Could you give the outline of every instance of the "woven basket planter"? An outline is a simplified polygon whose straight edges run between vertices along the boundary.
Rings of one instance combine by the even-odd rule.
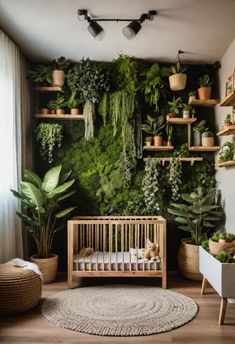
[[[52,282],[55,280],[57,272],[58,262],[58,255],[54,254],[53,253],[52,257],[44,259],[39,259],[34,256],[31,256],[30,259],[33,262],[37,264],[43,276],[43,284],[47,284]]]
[[[227,242],[222,243],[214,241],[210,239],[209,240],[209,247],[210,251],[213,255],[217,255],[221,253],[223,251],[225,251],[231,254],[234,254],[235,252],[235,242],[225,243]]]
[[[181,241],[181,245],[178,254],[178,263],[180,274],[184,277],[191,280],[202,280],[202,275],[199,271],[199,246],[197,245],[193,245],[191,240],[189,239],[182,239]]]
[[[7,315],[19,313],[27,311],[33,308],[37,305],[41,298],[41,294],[42,284],[41,278],[36,273],[31,270],[25,269],[8,264],[1,264],[0,267],[0,314]]]

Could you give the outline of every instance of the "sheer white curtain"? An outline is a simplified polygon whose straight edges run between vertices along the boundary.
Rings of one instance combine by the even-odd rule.
[[[21,84],[21,55],[19,50],[13,42],[0,30],[0,262],[5,262],[14,257],[22,257],[23,252],[22,245],[21,223],[15,212],[20,206],[19,202],[10,194],[10,189],[17,189],[19,180],[21,179]]]

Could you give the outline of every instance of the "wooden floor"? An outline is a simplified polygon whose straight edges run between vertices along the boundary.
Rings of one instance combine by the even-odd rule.
[[[21,315],[0,319],[0,343],[20,343],[24,344],[43,343],[82,343],[86,344],[125,343],[145,344],[152,343],[175,343],[184,344],[188,343],[213,344],[219,343],[224,344],[235,343],[235,304],[228,304],[228,307],[225,321],[226,325],[221,326],[217,325],[219,312],[219,306],[220,300],[218,296],[212,289],[208,288],[206,295],[200,296],[200,283],[186,280],[173,275],[169,279],[169,288],[193,298],[199,306],[199,313],[191,322],[178,329],[163,334],[141,337],[104,337],[88,335],[59,328],[48,321],[41,315],[39,305],[36,309]],[[95,284],[120,283],[130,283],[160,286],[160,280],[148,279],[91,279],[82,280],[82,286],[87,286]],[[44,298],[51,294],[61,291],[67,288],[65,277],[62,274],[56,282],[43,287],[43,296]]]

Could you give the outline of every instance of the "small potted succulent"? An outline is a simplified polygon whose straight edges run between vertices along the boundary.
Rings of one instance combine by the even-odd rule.
[[[145,139],[145,145],[148,147],[152,145],[153,138],[151,137],[153,136],[147,136]]]
[[[53,86],[58,86],[63,87],[65,79],[65,72],[67,69],[69,65],[69,63],[66,59],[65,57],[61,56],[61,57],[52,61],[52,82]]]
[[[78,108],[80,104],[80,102],[76,97],[75,99],[76,95],[76,90],[73,90],[69,99],[67,102],[67,106],[70,110],[70,113],[73,115],[78,115],[79,113],[79,108]]]
[[[55,104],[56,114],[63,114],[65,113],[64,108],[66,107],[66,103],[65,99],[63,95],[58,94],[56,99],[55,100]]]
[[[208,74],[205,74],[199,78],[198,83],[200,87],[198,90],[199,99],[202,100],[207,100],[211,98],[211,86],[213,82],[211,82]]]
[[[50,100],[47,105],[47,106],[50,110],[50,114],[56,114],[56,105],[55,100]]]
[[[199,122],[193,127],[193,140],[194,146],[201,146],[201,137],[204,132],[208,131],[208,128],[206,128],[206,122],[207,121],[203,120]]]
[[[182,98],[180,97],[177,98],[173,97],[173,100],[170,102],[168,102],[170,112],[169,117],[178,117],[178,116],[180,113],[183,107]]]
[[[210,131],[206,131],[202,133],[202,146],[205,147],[210,147],[214,146],[214,137],[212,132]]]
[[[186,86],[187,76],[184,72],[186,71],[186,67],[184,66],[179,62],[176,65],[171,67],[170,72],[172,75],[169,76],[169,81],[170,89],[174,91],[177,91],[185,89]]]
[[[235,236],[234,234],[218,231],[219,232],[215,232],[211,238],[209,240],[209,247],[210,251],[213,255],[217,255],[221,253],[223,251],[233,254],[235,253]]]
[[[142,130],[144,131],[148,134],[153,135],[154,145],[155,146],[162,146],[162,136],[163,132],[162,132],[165,126],[165,119],[163,115],[159,116],[156,118],[150,117],[152,116],[147,115],[147,119],[146,123],[142,125]]]
[[[190,118],[190,109],[191,109],[190,105],[189,105],[185,103],[183,103],[183,118]]]
[[[196,91],[193,91],[188,93],[189,99],[189,103],[194,100],[196,100]]]
[[[167,146],[172,146],[172,138],[173,126],[169,124],[168,123],[166,127],[167,141]]]

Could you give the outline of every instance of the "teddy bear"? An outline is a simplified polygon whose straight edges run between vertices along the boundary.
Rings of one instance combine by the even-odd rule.
[[[152,241],[147,240],[147,247],[144,254],[144,258],[147,260],[155,261],[159,261],[160,259],[159,257],[158,244],[154,243],[150,242]]]

